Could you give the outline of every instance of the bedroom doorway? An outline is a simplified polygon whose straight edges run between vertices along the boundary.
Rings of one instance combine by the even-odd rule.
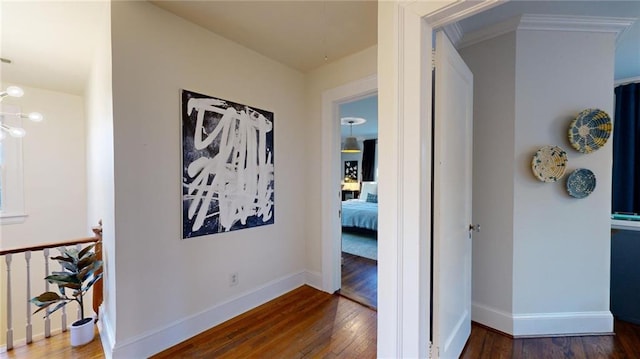
[[[320,281],[317,286],[327,293],[337,293],[342,288],[342,234],[341,223],[342,201],[342,183],[344,179],[344,165],[341,160],[341,126],[339,109],[340,105],[377,95],[378,80],[376,75],[372,75],[325,91],[322,96],[322,155],[321,172],[323,176],[321,187],[322,196],[321,201],[321,239],[322,257]]]
[[[334,120],[340,122],[340,156],[339,169],[341,173],[341,233],[340,237],[341,257],[341,282],[339,294],[373,309],[377,309],[377,225],[378,221],[377,180],[378,94],[373,94],[368,96],[339,104],[338,109],[338,118]]]

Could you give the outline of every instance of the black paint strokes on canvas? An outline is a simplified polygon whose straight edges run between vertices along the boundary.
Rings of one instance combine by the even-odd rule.
[[[273,113],[267,111],[221,99],[183,90],[182,97],[182,204],[183,238],[188,238],[260,226],[274,223],[274,140]]]

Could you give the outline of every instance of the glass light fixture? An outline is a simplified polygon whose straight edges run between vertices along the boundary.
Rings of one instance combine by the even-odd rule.
[[[11,137],[18,138],[24,137],[26,135],[26,131],[25,130],[21,128],[8,126],[3,124],[0,124],[0,128],[8,133]]]
[[[39,122],[43,121],[44,117],[41,113],[37,112],[32,112],[27,114],[23,113],[10,113],[0,112],[0,141],[6,137],[3,131],[9,134],[11,137],[20,138],[25,136],[26,132],[23,128],[10,126],[1,122],[5,117],[10,116],[16,116],[22,119],[28,119],[34,122]],[[15,97],[21,97],[24,95],[24,91],[20,87],[14,86],[10,86],[4,91],[0,92],[0,101],[8,96]]]
[[[10,86],[4,91],[0,92],[0,102],[4,97],[8,96],[15,97],[21,97],[25,94],[22,88],[15,86]]]

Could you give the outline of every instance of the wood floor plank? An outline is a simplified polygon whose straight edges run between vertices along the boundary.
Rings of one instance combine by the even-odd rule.
[[[7,352],[0,352],[0,359],[37,359],[41,358],[72,359],[101,359],[105,358],[98,330],[96,328],[95,333],[96,337],[93,341],[85,345],[77,347],[71,347],[69,335],[71,333],[68,331],[52,335],[50,338],[46,339],[37,340],[30,344],[18,346]]]
[[[581,359],[602,358],[613,359],[640,359],[640,325],[615,320],[615,329],[616,335],[588,336],[574,336],[518,339],[514,339],[508,336],[472,322],[472,331],[461,357],[465,359],[488,358],[539,359],[541,358],[558,359],[572,358]]]
[[[342,252],[342,282],[340,294],[355,301],[373,309],[377,309],[377,290],[378,284],[377,265],[377,261],[370,259],[353,255],[348,253]]]
[[[313,358],[324,357],[347,358],[375,358],[377,318],[375,311],[336,295],[330,295],[307,286],[303,286],[275,300],[198,335],[161,353],[152,358]]]
[[[158,354],[152,358],[334,358],[375,358],[377,349],[377,312],[339,295],[330,295],[307,286],[303,286],[272,301],[206,331]],[[579,358],[640,359],[640,325],[615,320],[616,335],[571,337],[516,339],[482,326],[473,323],[471,334],[461,358],[468,359],[484,358],[547,359]],[[47,358],[79,358],[100,359],[104,357],[99,337],[87,346],[71,348],[68,341],[68,332],[24,346],[19,346],[7,353],[0,353],[0,359]]]

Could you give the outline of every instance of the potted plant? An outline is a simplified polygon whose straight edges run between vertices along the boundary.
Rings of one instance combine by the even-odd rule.
[[[44,279],[50,283],[57,285],[59,289],[59,294],[55,292],[46,292],[29,300],[39,308],[33,314],[45,310],[48,316],[72,301],[78,302],[82,318],[73,323],[70,328],[71,346],[77,346],[85,344],[94,339],[93,317],[85,318],[83,297],[96,281],[102,277],[102,273],[96,274],[97,270],[101,268],[103,262],[98,259],[96,251],[90,251],[95,247],[95,243],[79,251],[75,248],[69,249],[64,248],[60,249],[62,255],[50,258],[58,261],[63,268],[62,272],[54,272]],[[71,296],[67,296],[66,289],[72,290]]]

